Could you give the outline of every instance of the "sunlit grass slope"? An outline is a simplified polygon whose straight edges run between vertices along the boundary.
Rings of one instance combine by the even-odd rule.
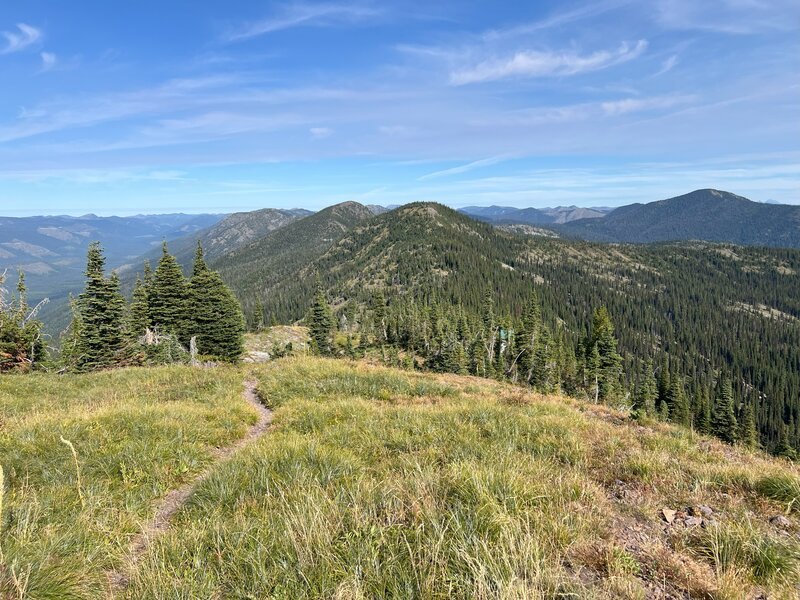
[[[740,598],[765,590],[773,598],[797,598],[798,552],[795,521],[800,499],[800,474],[790,465],[693,435],[690,431],[664,426],[643,427],[614,412],[560,398],[542,398],[505,385],[466,377],[422,375],[350,362],[294,357],[257,368],[260,395],[275,411],[273,430],[206,479],[166,535],[158,540],[140,562],[127,592],[130,598],[439,598],[659,597]],[[790,518],[788,531],[769,522],[771,516],[785,513]],[[677,511],[669,524],[662,509]]]
[[[0,526],[0,598],[99,598],[109,593],[105,571],[119,566],[132,536],[140,530],[142,522],[152,516],[153,500],[190,479],[212,461],[212,448],[227,445],[242,435],[257,416],[242,397],[242,374],[238,370],[221,368],[211,370],[171,367],[152,369],[133,369],[78,376],[63,376],[39,374],[0,377],[0,461],[5,473],[5,489]],[[81,483],[71,447],[61,441],[62,436],[74,446]]]

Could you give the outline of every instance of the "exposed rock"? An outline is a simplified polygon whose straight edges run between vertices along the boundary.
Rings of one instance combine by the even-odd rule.
[[[701,516],[708,518],[712,516],[714,511],[709,507],[706,505],[699,505],[698,507],[699,513],[700,511]]]
[[[703,519],[698,516],[687,516],[684,522],[687,527],[695,527],[700,525],[703,523]]]
[[[792,524],[790,520],[782,515],[775,515],[769,518],[769,522],[774,526],[778,527],[782,529],[786,529],[790,528]]]
[[[674,522],[676,514],[677,514],[675,510],[667,509],[669,508],[663,508],[661,512],[664,519],[667,523],[671,524]]]

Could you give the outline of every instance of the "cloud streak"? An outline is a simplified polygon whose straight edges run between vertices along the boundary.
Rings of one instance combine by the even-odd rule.
[[[41,39],[42,35],[41,31],[34,27],[24,23],[17,23],[17,31],[1,31],[0,35],[5,39],[6,43],[4,47],[0,48],[0,54],[8,54],[18,52],[36,43]]]
[[[696,96],[688,95],[682,95],[680,96],[665,96],[645,98],[630,98],[612,101],[603,102],[601,106],[604,113],[610,116],[617,116],[635,112],[639,112],[653,110],[670,108],[692,102]]]
[[[510,156],[496,156],[478,160],[451,168],[430,173],[422,176],[417,179],[423,181],[465,173],[477,169],[497,164],[508,160]]]
[[[378,16],[380,11],[371,7],[345,3],[333,3],[315,4],[297,3],[284,6],[277,14],[261,20],[243,25],[236,29],[228,32],[224,37],[224,41],[231,42],[236,42],[288,29],[299,27],[328,27],[345,24],[357,23]]]
[[[57,62],[57,58],[54,53],[46,52],[41,52],[40,55],[42,62],[42,72],[47,71],[51,69],[55,66]]]
[[[632,45],[624,41],[616,50],[603,50],[583,55],[570,51],[557,52],[547,51],[519,51],[510,57],[486,60],[471,67],[453,71],[450,76],[450,82],[455,86],[514,78],[569,76],[604,69],[633,60],[641,55],[648,46],[647,40],[640,40]]]

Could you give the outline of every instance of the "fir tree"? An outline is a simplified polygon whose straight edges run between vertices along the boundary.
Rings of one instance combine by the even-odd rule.
[[[19,271],[16,299],[7,297],[7,292],[4,287],[5,279],[5,274],[0,272],[0,372],[12,370],[28,370],[46,358],[46,351],[42,336],[43,323],[35,318],[36,308],[32,309],[28,306],[24,272]]]
[[[324,356],[333,354],[333,329],[334,327],[332,313],[323,289],[321,284],[318,280],[310,314],[308,318],[308,323],[312,349],[317,353]]]
[[[240,304],[232,292],[224,283],[218,273],[209,269],[205,262],[199,241],[188,288],[188,305],[190,309],[186,327],[187,338],[196,337],[197,349],[200,354],[231,362],[235,362],[242,356],[245,324]]]
[[[731,381],[724,377],[718,384],[716,397],[712,413],[711,429],[713,434],[723,440],[729,443],[733,443],[736,441],[737,427],[737,423],[734,411],[734,403],[732,386]]]
[[[149,292],[147,284],[139,277],[137,277],[133,292],[130,306],[128,312],[127,332],[135,339],[142,335],[151,325],[150,320]]]
[[[622,372],[622,358],[617,351],[617,342],[614,332],[614,327],[606,307],[600,307],[593,312],[592,329],[589,346],[593,355],[596,347],[597,361],[595,378],[597,383],[597,398],[601,401],[609,401],[617,398],[620,388],[620,380]]]
[[[654,416],[656,411],[655,403],[658,396],[657,385],[653,368],[653,363],[649,360],[644,366],[639,378],[639,382],[634,395],[634,401],[632,409],[634,416]]]
[[[162,333],[170,333],[176,335],[183,344],[189,343],[186,335],[187,315],[187,302],[188,286],[184,275],[175,257],[169,254],[166,241],[162,245],[162,254],[157,267],[152,276],[152,282],[149,287],[149,316],[150,324]]]
[[[679,424],[688,426],[691,422],[691,416],[683,382],[681,378],[676,376],[671,378],[672,382],[667,397],[666,403],[669,408],[669,417],[672,422]]]
[[[738,437],[739,441],[744,445],[750,448],[759,448],[759,435],[756,427],[754,406],[751,402],[745,402],[742,408],[742,413],[739,420],[740,426]]]
[[[790,442],[788,429],[784,421],[780,420],[778,427],[778,432],[777,443],[774,452],[775,455],[780,457],[787,458],[792,460],[796,458],[796,452]]]
[[[73,362],[72,367],[79,371],[92,370],[112,366],[118,358],[124,339],[124,312],[125,302],[120,292],[119,280],[115,273],[109,280],[104,274],[105,260],[99,242],[93,242],[89,247],[87,256],[86,281],[85,288],[74,303],[73,336],[69,357]]]
[[[695,428],[699,433],[707,435],[712,433],[711,428],[711,407],[707,392],[703,389],[697,391],[696,402],[696,409],[694,421],[695,425]]]

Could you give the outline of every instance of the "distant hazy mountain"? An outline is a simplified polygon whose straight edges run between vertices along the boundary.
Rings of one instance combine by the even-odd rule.
[[[54,293],[60,293],[82,282],[88,243],[99,240],[104,249],[108,266],[112,267],[141,254],[149,247],[159,244],[162,239],[169,239],[193,233],[216,223],[225,215],[164,214],[126,217],[68,216],[0,217],[0,271],[23,269],[26,273],[31,294],[33,298]]]
[[[234,213],[227,216],[222,220],[206,228],[175,239],[168,239],[169,250],[185,268],[190,267],[198,240],[202,243],[207,260],[212,261],[218,257],[235,251],[254,241],[262,238],[271,232],[314,213],[304,209],[277,209],[268,208],[253,211]],[[135,261],[124,266],[123,271],[141,271],[143,260],[150,259],[154,266],[161,254],[161,250],[158,246],[142,256],[138,256]]]
[[[641,243],[680,240],[695,240],[729,242],[744,245],[757,245],[779,247],[800,247],[800,206],[758,203],[728,192],[710,189],[702,189],[681,196],[646,204],[634,204],[617,208],[601,219],[581,219],[558,226],[556,230],[564,235],[593,241]]]
[[[479,220],[494,224],[552,225],[564,223],[579,219],[603,217],[610,209],[602,208],[590,208],[571,206],[548,208],[520,208],[496,206],[484,207],[471,206],[458,209],[463,213]]]

